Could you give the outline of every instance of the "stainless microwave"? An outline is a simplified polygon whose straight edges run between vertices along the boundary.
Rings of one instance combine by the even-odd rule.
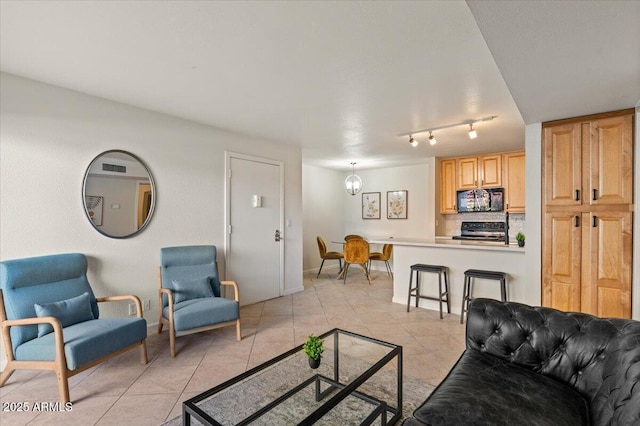
[[[503,188],[491,188],[489,189],[475,189],[471,190],[457,191],[457,212],[487,212],[504,211],[503,193]]]

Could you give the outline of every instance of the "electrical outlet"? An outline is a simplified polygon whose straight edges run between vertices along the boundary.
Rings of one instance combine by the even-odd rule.
[[[150,307],[151,300],[144,300],[143,303],[143,311],[150,311],[151,308]]]
[[[137,314],[136,305],[132,303],[131,303],[127,306],[129,307],[128,311],[129,315],[135,315]]]

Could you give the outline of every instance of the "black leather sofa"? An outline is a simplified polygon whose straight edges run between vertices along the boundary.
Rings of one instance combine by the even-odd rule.
[[[640,321],[620,319],[605,319],[586,314],[562,312],[554,309],[488,299],[474,299],[471,304],[466,325],[466,349],[447,376],[403,425],[541,425],[640,425]]]

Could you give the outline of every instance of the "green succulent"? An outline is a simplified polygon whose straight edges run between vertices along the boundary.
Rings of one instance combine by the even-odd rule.
[[[324,351],[323,344],[323,340],[320,338],[311,334],[307,339],[303,346],[303,349],[306,355],[313,359],[317,359],[321,357],[321,355]]]
[[[516,236],[516,240],[520,242],[525,241],[525,235],[523,233],[519,232]]]

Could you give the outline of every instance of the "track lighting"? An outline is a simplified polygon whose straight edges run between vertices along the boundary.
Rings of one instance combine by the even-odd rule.
[[[429,131],[429,138],[428,138],[430,145],[435,145],[437,142],[436,138],[433,136],[431,131]]]
[[[473,124],[480,122],[490,121],[499,116],[487,116],[482,118],[476,119],[470,119],[455,123],[423,129],[418,130],[414,130],[410,132],[400,133],[396,136],[410,136],[409,143],[410,141],[411,146],[415,147],[419,144],[412,136],[412,134],[427,132],[429,132],[429,136],[428,140],[431,145],[435,145],[437,142],[436,138],[432,134],[433,131],[438,130],[454,127],[461,126],[469,126],[468,134],[470,139],[474,139],[477,138],[477,131],[473,128]]]
[[[473,123],[469,123],[470,129],[468,133],[470,139],[474,139],[477,138],[477,134],[476,130],[473,129]]]

